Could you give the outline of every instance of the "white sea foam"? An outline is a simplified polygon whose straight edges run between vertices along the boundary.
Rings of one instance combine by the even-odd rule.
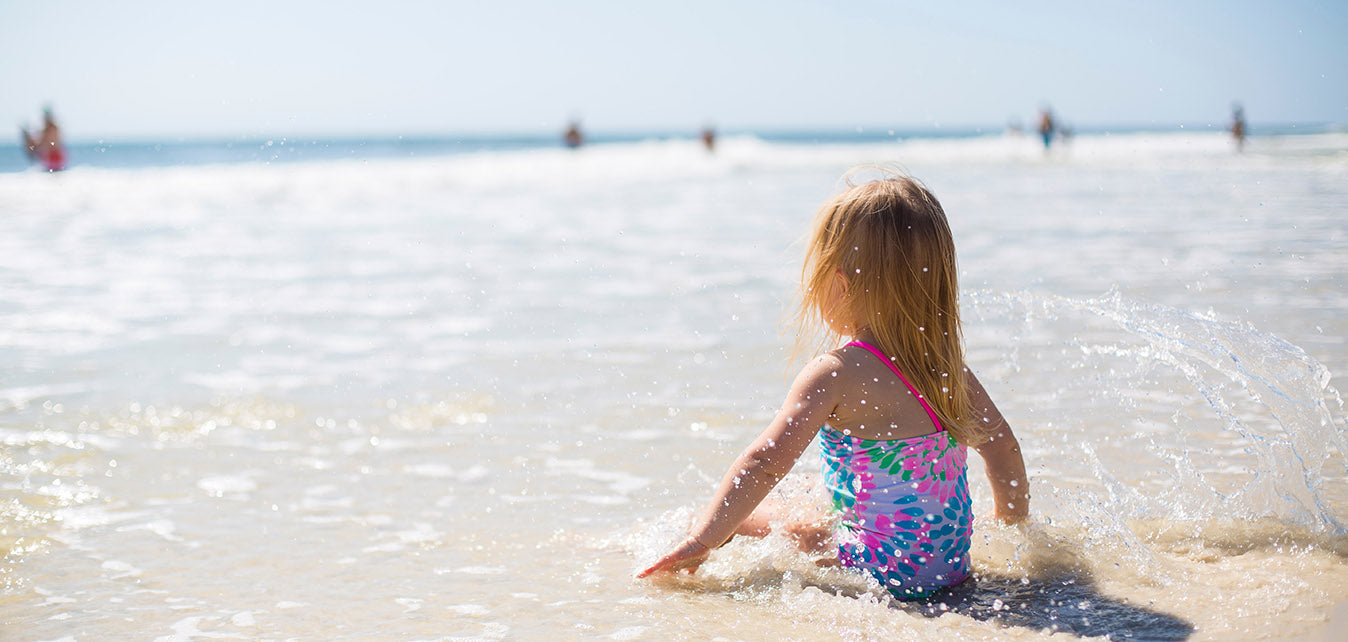
[[[477,604],[468,603],[466,604],[451,605],[446,608],[450,611],[461,615],[476,616],[488,615],[490,611],[487,607]]]
[[[176,528],[176,524],[170,520],[166,519],[157,519],[141,524],[129,525],[120,527],[116,530],[124,532],[129,531],[144,530],[152,533],[169,541],[182,541],[182,537],[175,534]]]
[[[506,572],[506,568],[502,567],[485,567],[480,566],[476,567],[463,567],[451,569],[441,569],[436,571],[437,574],[454,573],[459,573],[471,575],[499,575]]]
[[[101,568],[108,573],[111,578],[115,579],[139,576],[143,574],[142,570],[126,562],[119,560],[109,560],[102,563]]]
[[[445,478],[452,477],[456,474],[450,466],[442,464],[421,464],[404,467],[404,470],[411,474],[436,478]]]
[[[197,481],[197,487],[216,497],[228,495],[245,495],[257,489],[257,484],[252,478],[252,473],[246,473],[235,475],[218,475],[205,477]]]

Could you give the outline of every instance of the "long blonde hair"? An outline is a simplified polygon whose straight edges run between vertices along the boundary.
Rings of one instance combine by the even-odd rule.
[[[842,312],[857,325],[855,331],[868,330],[883,353],[889,356],[935,411],[942,423],[962,443],[978,443],[980,434],[973,414],[966,374],[959,309],[955,247],[946,216],[936,197],[915,179],[886,169],[886,177],[853,185],[849,173],[848,188],[821,206],[811,227],[802,273],[797,349],[822,330],[829,345],[837,345],[840,338],[825,321],[823,308],[840,272],[848,284]]]

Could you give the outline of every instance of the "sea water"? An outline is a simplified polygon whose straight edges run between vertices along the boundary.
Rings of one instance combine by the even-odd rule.
[[[1348,626],[1348,491],[1343,405],[1333,376],[1348,369],[1348,134],[1257,136],[1238,154],[1220,133],[1084,135],[1046,153],[1027,137],[873,140],[726,138],[712,154],[689,140],[617,140],[572,151],[525,145],[454,153],[366,154],[272,163],[200,156],[191,164],[91,163],[56,174],[0,173],[0,639],[10,640],[197,639],[1033,639],[1074,636],[1126,639],[1321,639]],[[1017,431],[1030,472],[1032,521],[1019,529],[994,524],[980,460],[971,457],[975,580],[930,603],[895,603],[861,576],[821,567],[779,538],[732,541],[692,577],[637,581],[631,576],[678,539],[731,460],[774,414],[791,376],[789,317],[806,223],[852,165],[899,164],[925,181],[946,206],[958,245],[969,360]],[[801,505],[813,501],[817,452],[811,448],[777,494]]]

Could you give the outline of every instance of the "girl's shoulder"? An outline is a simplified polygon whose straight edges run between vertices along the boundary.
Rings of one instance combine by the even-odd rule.
[[[830,376],[835,379],[837,384],[844,387],[853,386],[866,386],[877,381],[896,381],[893,373],[898,371],[893,361],[884,357],[860,345],[845,345],[826,354],[831,369]]]
[[[793,388],[818,392],[837,387],[840,378],[845,369],[845,361],[832,351],[815,357],[805,364],[797,374],[793,384]]]
[[[859,371],[868,370],[877,364],[883,365],[876,355],[861,346],[848,344],[831,351],[827,355],[836,361],[839,376],[849,373],[855,374]]]
[[[843,346],[818,356],[805,365],[800,372],[797,379],[815,382],[820,387],[844,387],[853,385],[862,378],[869,365],[865,359],[875,360],[864,349],[854,346]]]
[[[818,378],[822,376],[836,377],[844,366],[844,361],[838,353],[837,349],[817,356],[805,364],[800,371],[797,378]]]

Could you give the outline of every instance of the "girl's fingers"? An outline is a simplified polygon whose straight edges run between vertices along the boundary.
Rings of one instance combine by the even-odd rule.
[[[684,569],[695,570],[700,564],[701,560],[690,562],[674,554],[672,554],[658,561],[653,565],[637,575],[638,578],[643,578],[656,572],[684,570]]]
[[[647,577],[648,576],[663,569],[666,560],[662,559],[648,568],[640,572],[636,576],[638,579]]]
[[[648,568],[637,574],[636,578],[643,578],[657,572],[686,570],[690,573],[695,572],[708,555],[707,549],[699,545],[693,546],[684,545],[675,551],[663,557]]]
[[[674,564],[676,554],[669,554],[654,563],[653,565],[637,574],[637,578],[643,578],[654,573],[666,570],[673,570],[669,568]]]

